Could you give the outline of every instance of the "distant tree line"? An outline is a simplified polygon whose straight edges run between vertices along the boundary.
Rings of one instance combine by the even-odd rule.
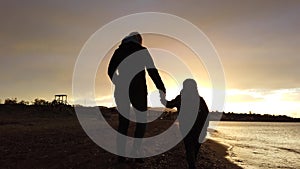
[[[294,118],[284,115],[279,115],[261,114],[254,114],[249,112],[249,114],[243,113],[244,114],[230,112],[228,113],[223,113],[221,120],[222,121],[255,121],[266,122],[270,121],[275,122],[300,122],[300,119],[298,118]]]
[[[60,103],[55,100],[54,100],[51,102],[47,101],[43,99],[35,98],[37,99],[33,99],[35,100],[31,102],[31,105],[38,105],[42,106],[45,105],[43,106],[50,105],[54,105],[63,104],[61,103]],[[4,104],[9,105],[30,105],[30,102],[28,101],[23,100],[19,101],[18,102],[17,98],[7,98],[6,100],[5,98]]]
[[[210,117],[210,121],[234,121],[261,122],[300,122],[300,118],[294,118],[284,115],[279,115],[261,114],[254,114],[249,112],[249,114],[243,113],[235,113],[231,112],[225,113],[226,112],[211,111],[209,117]],[[160,118],[162,119],[166,119],[173,120],[177,118],[178,112],[164,111]]]
[[[30,102],[28,101],[23,101],[25,100],[18,101],[17,98],[8,98],[6,99],[5,99],[3,105],[1,102],[0,107],[0,113],[21,113],[30,114],[30,113],[43,115],[47,114],[51,114],[55,116],[55,117],[59,115],[69,115],[74,114],[75,111],[73,106],[68,104],[61,103],[56,100],[53,100],[52,102],[42,99],[37,98]]]

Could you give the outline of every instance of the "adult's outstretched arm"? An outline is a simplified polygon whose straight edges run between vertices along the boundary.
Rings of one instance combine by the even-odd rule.
[[[156,88],[164,92],[165,93],[166,93],[166,89],[162,80],[158,72],[158,71],[155,66],[152,58],[150,54],[147,49],[145,49],[146,68],[149,75],[153,81],[156,86]]]

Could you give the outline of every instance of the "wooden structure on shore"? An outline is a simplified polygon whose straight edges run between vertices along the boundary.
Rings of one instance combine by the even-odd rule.
[[[63,104],[67,104],[67,95],[65,94],[57,94],[56,96],[55,94],[55,99],[57,103]]]

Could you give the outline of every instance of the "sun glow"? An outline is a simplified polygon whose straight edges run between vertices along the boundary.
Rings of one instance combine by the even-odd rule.
[[[295,99],[296,100],[290,99],[300,94],[294,93],[299,91],[295,89],[293,90],[289,90],[285,89],[279,90],[266,90],[260,89],[262,90],[227,90],[227,97],[226,102],[225,111],[239,113],[247,113],[251,111],[252,113],[278,115],[285,114],[289,116],[296,117],[300,117],[299,111],[300,109],[300,101]]]

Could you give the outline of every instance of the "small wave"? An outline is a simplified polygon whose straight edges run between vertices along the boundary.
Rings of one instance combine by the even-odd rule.
[[[206,130],[210,133],[219,133],[219,131],[211,128],[209,128]]]
[[[263,154],[257,151],[254,151],[251,153],[256,154]]]
[[[300,154],[300,150],[296,149],[287,148],[283,147],[278,147],[272,146],[279,149],[284,150],[295,153]]]

